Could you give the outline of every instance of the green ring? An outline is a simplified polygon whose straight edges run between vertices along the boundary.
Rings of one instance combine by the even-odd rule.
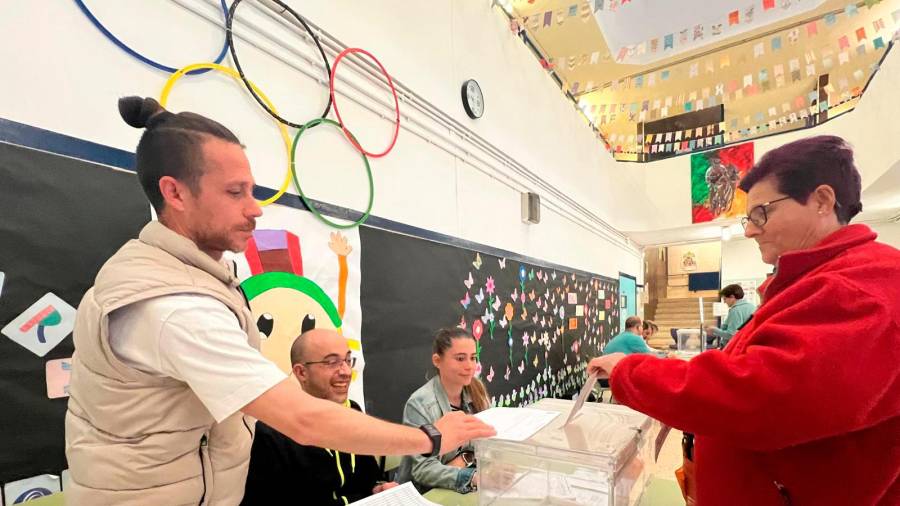
[[[341,128],[340,124],[330,119],[324,118],[315,118],[302,126],[297,132],[294,138],[291,149],[291,175],[300,198],[311,212],[322,222],[331,227],[339,229],[348,229],[357,227],[365,222],[368,218],[372,209],[374,200],[374,185],[371,168],[367,157],[364,153],[360,153],[364,162],[367,174],[369,187],[369,199],[367,208],[362,217],[350,224],[342,224],[334,222],[323,216],[314,206],[305,195],[301,187],[297,177],[295,164],[296,158],[296,149],[300,138],[307,129],[318,125],[324,123]]]

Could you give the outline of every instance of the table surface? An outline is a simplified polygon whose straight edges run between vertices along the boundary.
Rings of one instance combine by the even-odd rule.
[[[685,504],[680,489],[674,480],[652,477],[649,482],[639,506],[681,506]],[[444,506],[478,506],[478,493],[461,494],[445,489],[434,489],[425,494],[426,499]],[[65,506],[64,493],[58,493],[46,497],[32,500],[28,502],[29,506]]]
[[[685,502],[678,485],[674,480],[652,477],[649,481],[639,506],[683,506]],[[444,506],[478,506],[478,493],[462,494],[446,489],[433,489],[424,495],[426,499]]]

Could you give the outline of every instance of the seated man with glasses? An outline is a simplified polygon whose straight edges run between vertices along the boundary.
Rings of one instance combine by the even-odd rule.
[[[242,505],[276,504],[300,492],[304,504],[327,505],[344,505],[364,498],[398,484],[380,482],[381,472],[375,457],[345,453],[325,448],[301,445],[258,420],[252,448],[250,466]],[[292,373],[300,383],[304,391],[313,396],[359,410],[359,406],[347,397],[356,358],[352,356],[344,337],[332,330],[315,329],[303,333],[294,342],[291,349]]]

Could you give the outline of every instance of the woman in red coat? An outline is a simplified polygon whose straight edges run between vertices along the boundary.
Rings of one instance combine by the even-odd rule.
[[[643,355],[609,355],[592,360],[589,370],[608,375],[616,400],[695,436],[694,456],[696,497],[699,506],[777,505],[822,506],[900,505],[900,251],[875,241],[876,234],[864,224],[847,225],[860,210],[860,175],[854,165],[852,149],[839,137],[818,136],[787,144],[766,154],[739,185],[748,195],[745,235],[757,241],[764,261],[776,266],[776,273],[760,289],[763,304],[723,351],[706,351],[689,362]]]

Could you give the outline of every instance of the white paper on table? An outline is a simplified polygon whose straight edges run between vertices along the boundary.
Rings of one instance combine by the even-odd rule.
[[[514,441],[523,441],[529,438],[558,416],[559,412],[548,411],[530,408],[517,408],[495,407],[478,413],[474,415],[487,424],[493,426],[497,433],[493,438]]]
[[[355,502],[351,505],[370,506],[440,506],[435,503],[424,498],[416,489],[410,481],[403,484]]]
[[[578,412],[579,412],[587,398],[593,390],[597,380],[597,374],[591,374],[580,392],[578,397],[570,413],[564,426],[572,422]]]

